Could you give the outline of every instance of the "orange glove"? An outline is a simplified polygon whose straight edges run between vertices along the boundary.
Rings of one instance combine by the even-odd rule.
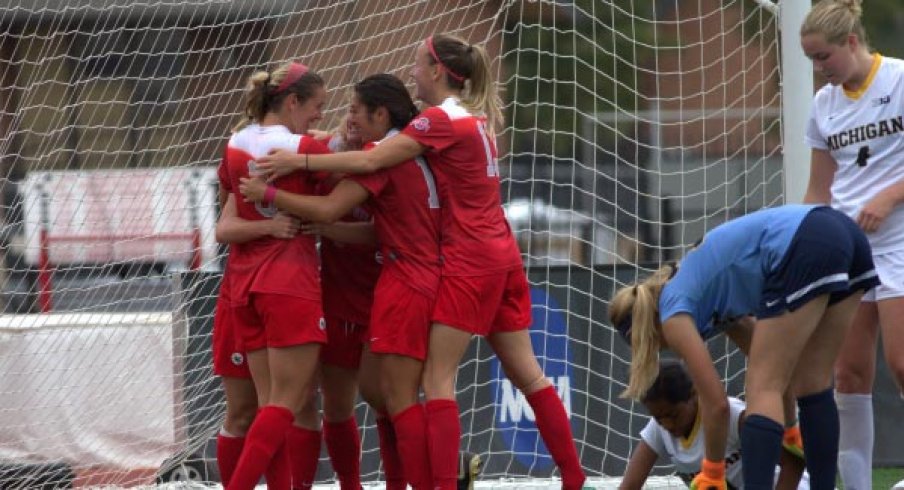
[[[727,486],[725,478],[725,460],[713,461],[703,458],[701,472],[691,481],[690,490],[727,490]]]
[[[800,459],[804,459],[804,451],[802,437],[800,431],[799,425],[795,424],[794,426],[785,429],[782,442],[783,446],[786,450]]]

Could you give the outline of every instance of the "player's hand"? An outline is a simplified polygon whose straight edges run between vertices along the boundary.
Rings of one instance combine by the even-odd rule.
[[[725,478],[725,464],[724,460],[716,461],[712,461],[704,459],[702,463],[702,468],[700,473],[693,479],[689,488],[692,490],[726,490],[727,486]]]
[[[344,128],[341,132],[345,142],[345,151],[356,150],[360,150],[363,146],[363,140],[360,133],[360,128],[347,119],[342,126]]]
[[[346,151],[359,150],[363,147],[363,143],[358,126],[351,123],[347,115],[343,118],[329,142],[329,148],[334,152],[342,152]]]
[[[863,231],[867,233],[871,233],[877,231],[891,212],[895,204],[895,200],[884,192],[880,192],[862,207],[856,221]]]
[[[299,231],[301,225],[300,220],[296,218],[281,212],[278,212],[269,222],[271,227],[270,231],[270,235],[276,238],[283,239],[290,239],[295,237]]]
[[[263,200],[266,191],[267,185],[264,181],[259,178],[249,178],[241,177],[239,185],[239,191],[243,196],[245,202],[259,202]]]
[[[727,485],[724,478],[717,480],[706,477],[703,473],[699,473],[692,481],[689,488],[692,490],[727,490]]]
[[[325,223],[308,222],[301,224],[300,229],[301,233],[305,235],[323,235],[328,234],[329,228],[332,225]]]
[[[300,170],[304,169],[304,160],[297,161],[299,154],[286,150],[278,149],[256,159],[256,166],[261,175],[264,176],[267,182],[271,182],[277,178],[291,173]]]
[[[801,460],[805,459],[802,436],[800,430],[799,425],[795,424],[794,426],[785,429],[783,436],[782,445],[784,449]]]
[[[322,130],[314,129],[309,129],[306,133],[316,140],[321,141],[326,141],[330,139],[333,135],[331,132]]]

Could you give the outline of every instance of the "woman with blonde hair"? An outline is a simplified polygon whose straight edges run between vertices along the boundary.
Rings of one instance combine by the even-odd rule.
[[[874,438],[872,393],[875,376],[878,335],[882,335],[885,360],[899,388],[904,389],[904,233],[904,69],[904,61],[871,52],[861,19],[861,0],[823,0],[812,7],[800,29],[801,47],[827,82],[814,96],[806,139],[812,150],[810,176],[805,202],[830,204],[856,221],[864,231],[873,249],[873,257],[882,285],[865,295],[854,319],[854,326],[844,343],[836,365],[836,396],[841,424],[839,469],[845,488],[863,490],[871,488],[873,442]]]
[[[269,488],[289,488],[293,483],[291,461],[299,462],[306,468],[295,471],[295,485],[302,487],[314,477],[308,462],[316,463],[321,437],[316,412],[310,411],[300,425],[293,423],[309,400],[314,387],[320,347],[325,341],[317,256],[314,238],[298,233],[287,240],[264,235],[248,240],[232,240],[227,268],[231,316],[239,351],[245,351],[260,408],[248,431],[236,465],[226,488],[233,490],[250,490],[266,472]],[[254,172],[254,159],[275,149],[304,153],[321,153],[329,151],[324,144],[304,134],[321,117],[326,95],[322,78],[301,63],[291,62],[272,70],[255,72],[249,79],[243,121],[236,127],[227,144],[221,168],[225,186],[232,191],[226,200],[224,213],[251,222],[271,220],[279,214],[270,196],[261,203],[249,203],[237,197],[239,179]],[[310,173],[303,172],[277,180],[274,187],[300,193],[312,193],[315,181]]]
[[[629,385],[623,396],[639,400],[652,384],[658,372],[659,351],[667,346],[684,360],[699,395],[701,420],[705,431],[705,456],[700,473],[692,480],[696,488],[725,488],[725,452],[729,405],[723,386],[704,341],[724,326],[746,316],[755,316],[746,376],[747,416],[741,431],[744,488],[771,490],[782,444],[784,416],[783,394],[790,386],[798,401],[801,431],[807,452],[806,463],[813,489],[834,488],[838,439],[838,420],[832,389],[832,367],[862,294],[878,284],[868,241],[856,224],[844,215],[826,206],[789,205],[761,210],[730,221],[711,230],[677,267],[666,265],[644,281],[618,290],[610,305],[609,316],[618,331],[631,343],[632,357]]]

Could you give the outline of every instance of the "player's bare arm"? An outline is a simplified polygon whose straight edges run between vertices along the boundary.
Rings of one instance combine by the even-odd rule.
[[[861,228],[868,233],[874,232],[878,230],[895,207],[904,203],[904,180],[902,180],[890,185],[881,191],[863,206],[858,214],[857,221]]]
[[[319,222],[306,223],[301,226],[301,233],[311,235],[318,235],[329,239],[336,242],[365,245],[376,245],[377,241],[374,227],[372,222],[346,222],[339,221],[332,223],[317,223]]]
[[[398,134],[381,143],[371,150],[367,151],[352,151],[332,154],[316,155],[307,155],[281,150],[277,150],[265,156],[258,158],[257,165],[261,172],[271,181],[281,176],[300,170],[340,172],[357,174],[366,173],[371,173],[383,168],[388,168],[420,155],[426,150],[423,146],[412,138],[403,134]]]
[[[348,213],[356,206],[366,201],[370,196],[369,192],[362,186],[356,182],[346,179],[338,184],[328,196],[321,196],[301,195],[277,189],[273,201],[277,208],[302,219],[319,222],[332,223]],[[252,201],[261,201],[268,186],[257,178],[241,178],[239,188],[245,198]]]
[[[731,340],[745,355],[749,354],[750,345],[752,341],[753,330],[756,320],[754,316],[747,316],[741,317],[728,326],[725,330],[725,333]]]
[[[663,338],[671,350],[677,353],[686,363],[688,371],[699,394],[701,415],[706,437],[705,446],[706,458],[711,461],[720,461],[724,459],[727,440],[730,406],[723,386],[710,355],[694,324],[693,318],[686,314],[678,314],[666,320],[662,326]]]
[[[641,440],[632,453],[623,478],[619,486],[619,490],[638,490],[642,489],[658,458],[656,453],[645,441]]]
[[[261,220],[246,220],[239,217],[235,203],[235,195],[229,194],[222,208],[221,215],[217,223],[215,233],[216,240],[220,243],[243,243],[267,236],[283,239],[291,239],[298,233],[300,224],[298,219],[279,212],[273,219]]]
[[[831,191],[831,187],[837,168],[837,163],[827,150],[813,149],[811,156],[811,164],[810,175],[807,188],[803,202],[815,204],[818,203],[829,204],[832,198]]]

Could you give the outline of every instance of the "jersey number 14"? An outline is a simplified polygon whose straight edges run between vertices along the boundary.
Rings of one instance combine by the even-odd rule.
[[[498,162],[494,154],[495,146],[491,141],[487,133],[485,123],[484,121],[477,121],[477,127],[480,134],[484,149],[487,165],[487,177],[500,177]]]

